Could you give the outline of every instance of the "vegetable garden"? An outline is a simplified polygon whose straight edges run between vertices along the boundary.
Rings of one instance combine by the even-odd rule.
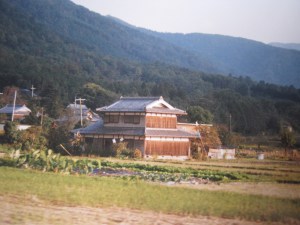
[[[126,179],[136,179],[159,182],[170,182],[170,181],[179,183],[182,182],[205,183],[210,182],[235,181],[248,178],[247,175],[235,172],[227,172],[190,168],[192,167],[183,168],[171,166],[155,165],[135,163],[118,162],[96,159],[89,159],[87,158],[81,159],[61,156],[60,154],[56,154],[51,150],[36,150],[21,154],[19,150],[17,150],[10,153],[9,157],[0,159],[0,167],[1,165],[23,168],[27,168],[44,171],[45,172],[53,172],[67,174],[86,174],[96,176],[117,176]]]

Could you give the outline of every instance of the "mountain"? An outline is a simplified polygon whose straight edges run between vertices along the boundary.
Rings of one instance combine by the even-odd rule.
[[[142,32],[119,23],[109,17],[105,17],[90,11],[67,0],[44,0],[40,1],[30,0],[13,0],[8,3],[17,10],[28,16],[37,23],[50,29],[57,34],[61,35],[77,43],[86,48],[91,49],[102,55],[107,55],[142,62],[155,62],[157,61],[179,66],[206,71],[217,71],[213,64],[205,59],[192,53],[150,35],[147,35]]]
[[[293,50],[297,50],[300,51],[300,44],[298,43],[285,43],[271,42],[273,43],[269,43],[269,45],[282,48]]]
[[[232,114],[232,125],[233,131],[248,134],[255,134],[263,132],[278,132],[281,126],[291,124],[296,130],[300,130],[300,89],[290,86],[280,86],[261,81],[257,82],[248,77],[223,76],[219,74],[200,72],[196,70],[219,71],[225,69],[224,63],[220,61],[214,62],[195,50],[190,50],[184,45],[180,45],[163,36],[168,34],[160,34],[140,29],[117,20],[111,17],[104,17],[74,4],[67,0],[0,0],[0,90],[4,93],[0,98],[0,106],[12,101],[12,96],[7,95],[10,86],[16,86],[22,88],[30,88],[32,84],[36,88],[35,93],[41,97],[31,104],[44,108],[45,113],[53,118],[57,118],[66,105],[73,101],[75,96],[86,99],[85,105],[93,109],[109,104],[121,96],[162,96],[173,105],[186,110],[192,107],[191,112],[197,112],[199,106],[207,110],[213,115],[215,123],[227,125],[228,121],[228,115]],[[232,46],[237,45],[234,37]],[[287,50],[279,49],[289,52],[297,52]],[[278,48],[268,46],[274,50]]]
[[[200,33],[188,34],[159,33],[145,30],[143,31],[175,45],[202,57],[214,63],[220,69],[222,74],[231,74],[234,76],[248,76],[255,80],[263,80],[267,82],[283,85],[294,85],[300,88],[300,52],[293,51],[271,46],[258,42],[246,39],[219,35],[199,34]]]
[[[218,35],[196,34],[190,34],[186,35],[180,34],[159,33],[137,28],[115,18],[111,17],[105,17],[90,11],[67,0],[45,0],[41,1],[29,0],[17,0],[7,1],[2,0],[18,11],[28,16],[33,21],[42,26],[52,30],[53,32],[66,38],[89,50],[95,51],[103,56],[110,56],[145,63],[151,63],[158,62],[210,73],[230,74],[234,76],[248,76],[253,79],[258,81],[263,80],[267,82],[283,85],[293,85],[300,88],[300,53],[270,46],[262,43],[244,39]]]

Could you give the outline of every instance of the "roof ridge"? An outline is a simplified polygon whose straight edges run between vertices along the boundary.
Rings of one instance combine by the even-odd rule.
[[[121,100],[158,100],[162,98],[161,96],[153,97],[154,96],[150,97],[146,97],[148,96],[142,97],[125,97],[121,96],[120,99]]]

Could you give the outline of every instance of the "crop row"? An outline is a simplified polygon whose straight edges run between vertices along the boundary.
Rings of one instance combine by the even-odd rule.
[[[59,154],[55,154],[52,150],[37,150],[21,154],[19,150],[10,153],[10,159],[4,163],[3,158],[1,164],[3,165],[16,167],[36,169],[37,170],[68,174],[82,174],[101,175],[101,171],[108,170],[115,171],[115,176],[133,179],[140,179],[150,181],[158,181],[163,182],[172,181],[176,182],[185,181],[189,181],[195,179],[201,179],[211,181],[225,181],[247,179],[246,175],[235,172],[227,172],[189,168],[183,168],[167,166],[162,166],[145,164],[131,163],[124,163],[107,161],[103,161],[92,159],[76,159],[60,156]],[[124,175],[119,171],[126,170],[136,172],[131,175]]]

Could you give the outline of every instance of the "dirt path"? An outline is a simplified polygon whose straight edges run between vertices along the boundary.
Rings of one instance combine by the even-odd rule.
[[[232,182],[228,183],[223,183],[219,184],[213,183],[199,185],[181,184],[176,184],[172,186],[193,188],[198,189],[214,191],[224,191],[241,193],[245,194],[249,194],[269,196],[276,197],[294,199],[300,199],[300,185],[296,184],[290,184],[268,183],[260,183],[248,182],[250,183],[244,182]]]
[[[246,225],[256,224],[257,225],[262,223],[237,220],[238,219],[229,219],[212,217],[200,216],[195,217],[166,214],[122,208],[113,207],[107,208],[80,207],[78,206],[74,207],[61,205],[50,204],[40,200],[37,197],[33,196],[25,198],[18,196],[0,196],[0,224],[42,225],[46,224],[57,225],[74,224],[72,225],[87,224],[92,225],[105,224],[112,225],[116,224],[125,225],[139,224],[146,225],[171,225],[169,224],[183,225],[187,224],[192,225],[196,224],[215,225],[237,225],[241,224]],[[274,225],[280,223],[271,223]]]

